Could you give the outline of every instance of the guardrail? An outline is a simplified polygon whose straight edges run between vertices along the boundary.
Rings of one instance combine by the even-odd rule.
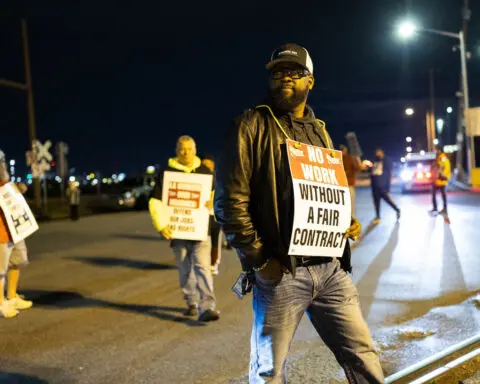
[[[479,334],[467,339],[425,359],[406,368],[392,375],[388,376],[385,380],[385,384],[394,384],[407,377],[427,368],[430,365],[437,363],[459,351],[480,342],[480,334]],[[412,384],[419,384],[426,383],[431,380],[466,362],[480,355],[480,348],[478,348],[450,362],[439,368],[437,368],[409,382]]]

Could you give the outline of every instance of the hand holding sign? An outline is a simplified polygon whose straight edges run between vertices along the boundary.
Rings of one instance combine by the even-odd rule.
[[[373,163],[372,162],[368,160],[364,160],[362,164],[364,168],[369,168],[373,167]]]
[[[350,238],[355,241],[356,240],[357,240],[361,233],[362,227],[360,223],[357,219],[353,218],[352,217],[351,226],[346,230],[345,234],[345,238]]]
[[[28,187],[23,183],[19,183],[15,185],[17,190],[22,194],[25,194],[26,190],[27,192]]]
[[[161,233],[163,237],[164,237],[168,240],[171,240],[173,234],[171,229],[168,225],[159,233]]]
[[[208,200],[205,205],[208,210],[213,210],[213,200]]]

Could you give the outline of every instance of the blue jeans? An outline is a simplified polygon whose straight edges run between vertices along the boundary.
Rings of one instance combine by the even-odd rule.
[[[356,287],[341,267],[337,258],[330,262],[318,265],[297,268],[295,279],[291,274],[284,274],[275,281],[265,280],[257,276],[253,292],[253,301],[254,321],[251,339],[251,351],[249,383],[286,383],[286,359],[294,334],[303,315],[306,312],[319,335],[334,354],[338,362],[343,368],[350,383],[374,384],[384,382],[383,372],[377,354],[373,348],[370,333],[361,313]]]
[[[171,245],[176,259],[179,272],[180,286],[184,294],[184,298],[189,306],[192,305],[198,306],[201,313],[207,309],[215,309],[216,301],[213,290],[213,280],[211,272],[211,240],[209,236],[206,241],[178,240],[173,240]]]

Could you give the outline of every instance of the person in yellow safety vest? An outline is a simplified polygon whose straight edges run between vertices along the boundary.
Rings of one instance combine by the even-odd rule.
[[[451,167],[450,162],[446,154],[438,148],[436,149],[437,155],[435,163],[433,165],[432,172],[434,179],[432,186],[432,202],[433,206],[432,213],[438,213],[447,215],[447,208],[446,187],[451,176]],[[438,189],[441,193],[443,202],[443,208],[439,213],[437,210],[437,205],[436,196]]]
[[[211,270],[211,237],[209,236],[203,241],[180,239],[172,239],[172,231],[169,225],[169,214],[162,200],[163,182],[163,172],[160,172],[158,180],[149,202],[149,209],[154,226],[166,239],[171,240],[171,246],[177,262],[180,284],[187,306],[185,316],[198,316],[198,320],[202,322],[214,321],[219,319],[219,313],[216,309],[216,299],[214,294],[213,281]],[[206,174],[212,174],[211,170],[201,163],[200,158],[196,156],[196,143],[190,136],[181,136],[177,142],[176,151],[177,157],[169,159],[166,171],[175,172]],[[209,210],[213,210],[213,187],[211,199],[206,205]]]

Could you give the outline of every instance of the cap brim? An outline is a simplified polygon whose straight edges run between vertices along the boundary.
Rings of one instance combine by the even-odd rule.
[[[290,57],[289,58],[285,57],[286,58],[281,58],[274,60],[273,60],[266,64],[266,69],[269,70],[270,70],[275,66],[281,63],[294,63],[299,65],[303,68],[307,70],[309,70],[307,67],[298,60],[296,60]]]

